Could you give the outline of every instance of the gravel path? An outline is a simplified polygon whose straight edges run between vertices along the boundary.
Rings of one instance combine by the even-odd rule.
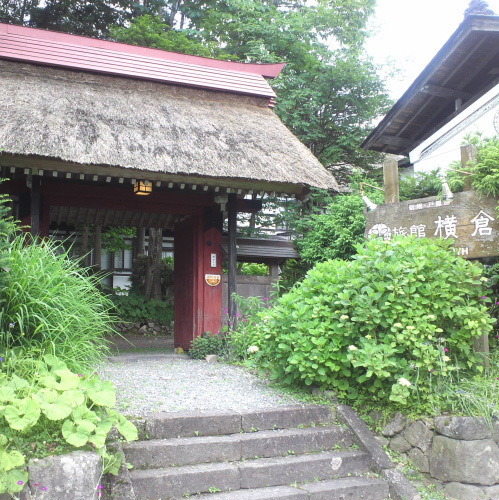
[[[161,411],[173,412],[187,410],[241,410],[299,404],[298,400],[271,387],[263,380],[251,374],[246,368],[219,363],[209,364],[205,361],[172,355],[157,356],[144,354],[116,356],[105,363],[97,370],[102,379],[112,381],[116,389],[118,409],[128,416],[144,416],[151,413]]]

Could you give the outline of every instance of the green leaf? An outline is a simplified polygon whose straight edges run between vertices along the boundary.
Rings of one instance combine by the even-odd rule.
[[[62,428],[62,433],[67,442],[72,445],[76,447],[81,447],[85,445],[88,441],[91,430],[89,433],[89,427],[85,425],[75,425],[72,421],[68,419],[63,423]]]
[[[22,454],[16,450],[8,451],[4,450],[0,450],[0,471],[8,471],[15,468],[22,467],[25,462],[24,458]]]
[[[11,493],[16,493],[22,490],[26,484],[28,480],[28,475],[25,471],[17,469],[13,469],[5,474],[5,480],[6,490]]]
[[[111,408],[115,406],[116,402],[115,390],[111,382],[107,381],[101,381],[95,378],[95,382],[88,388],[87,393],[88,397],[96,404],[100,406]]]
[[[1,386],[0,389],[0,402],[9,402],[15,399],[15,394],[14,390],[10,387],[6,386]]]
[[[22,431],[31,427],[37,423],[40,415],[40,408],[37,402],[30,398],[26,398],[13,404],[5,407],[3,414],[9,425],[12,429]]]

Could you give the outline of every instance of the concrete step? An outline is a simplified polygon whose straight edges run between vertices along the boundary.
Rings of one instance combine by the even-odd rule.
[[[236,491],[222,493],[203,495],[196,497],[196,500],[384,500],[389,498],[389,488],[387,483],[379,479],[374,479],[362,477],[348,477],[326,481],[322,481],[292,486],[282,486],[252,489],[243,489]]]
[[[331,407],[325,406],[292,406],[266,409],[255,412],[251,411],[245,412],[209,412],[189,411],[173,413],[158,413],[151,416],[147,419],[145,426],[146,435],[151,439],[167,439],[177,437],[207,436],[233,434],[244,432],[254,432],[260,430],[285,429],[318,425],[330,425],[334,420]]]
[[[346,452],[322,452],[317,454],[258,459],[245,462],[206,464],[150,470],[132,470],[130,474],[137,500],[175,499],[198,493],[205,493],[288,485],[294,483],[328,480],[349,475],[359,475],[367,471],[369,464],[369,456],[359,451],[348,451]]]
[[[368,472],[370,457],[363,452],[357,450],[341,452],[322,452],[318,454],[259,459],[238,464],[240,474],[241,488],[255,488],[284,485],[304,482],[325,480]]]
[[[127,461],[137,469],[190,465],[201,463],[235,461],[246,459],[276,457],[286,455],[295,455],[339,448],[349,448],[352,444],[352,436],[349,430],[337,425],[329,427],[320,427],[266,431],[242,434],[234,434],[226,436],[207,436],[188,438],[179,438],[164,440],[154,440],[135,442],[123,446]]]

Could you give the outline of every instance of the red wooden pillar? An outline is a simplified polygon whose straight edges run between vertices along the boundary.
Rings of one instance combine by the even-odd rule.
[[[222,235],[221,228],[214,224],[204,221],[202,216],[195,215],[175,225],[174,260],[174,302],[175,306],[174,319],[174,346],[189,349],[191,341],[196,337],[207,331],[214,333],[219,331],[221,323],[222,287],[221,278],[221,250],[220,244]],[[220,277],[218,285],[213,283],[217,280],[210,279],[210,275]]]
[[[208,332],[215,333],[219,331],[221,326],[222,286],[221,245],[222,231],[214,226],[204,231],[202,248],[203,258],[203,275],[202,284],[203,288],[202,319],[202,332]],[[218,275],[218,284],[216,278]]]
[[[198,305],[198,283],[197,252],[199,231],[198,226],[198,217],[193,216],[175,225],[174,232],[174,346],[189,349],[191,342],[197,333]]]

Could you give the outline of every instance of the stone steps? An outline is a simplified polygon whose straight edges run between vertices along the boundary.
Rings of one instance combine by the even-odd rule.
[[[333,416],[330,407],[324,406],[292,406],[280,408],[272,408],[254,412],[193,412],[189,411],[174,413],[157,413],[147,419],[145,429],[148,439],[165,439],[179,437],[191,437],[235,434],[243,432],[253,432],[263,430],[285,429],[323,425],[330,425],[333,421]]]
[[[180,500],[195,494],[197,498],[211,500],[383,500],[389,497],[388,484],[383,480],[364,477],[370,473],[371,455],[353,447],[353,435],[347,427],[336,425],[331,408],[326,406],[296,406],[248,412],[187,412],[156,414],[145,421],[145,433],[150,439],[123,446],[125,461],[134,467],[126,472],[134,500]],[[119,493],[115,491],[115,497],[121,499]]]
[[[351,433],[343,427],[337,426],[278,430],[220,436],[214,436],[190,437],[134,442],[123,447],[127,460],[136,469],[191,465],[202,463],[236,461],[258,458],[265,458],[316,452],[338,448],[349,448],[353,445]]]
[[[323,452],[317,454],[258,459],[245,462],[227,463],[213,463],[179,467],[131,471],[131,478],[137,500],[153,500],[169,498],[180,499],[188,495],[213,491],[229,491],[243,489],[250,489],[326,480],[368,472],[369,456],[357,450],[344,452]]]
[[[282,486],[242,490],[197,496],[195,500],[374,500],[387,499],[389,496],[387,483],[379,479],[374,479],[362,477],[349,477],[332,480],[308,483],[297,486]]]

